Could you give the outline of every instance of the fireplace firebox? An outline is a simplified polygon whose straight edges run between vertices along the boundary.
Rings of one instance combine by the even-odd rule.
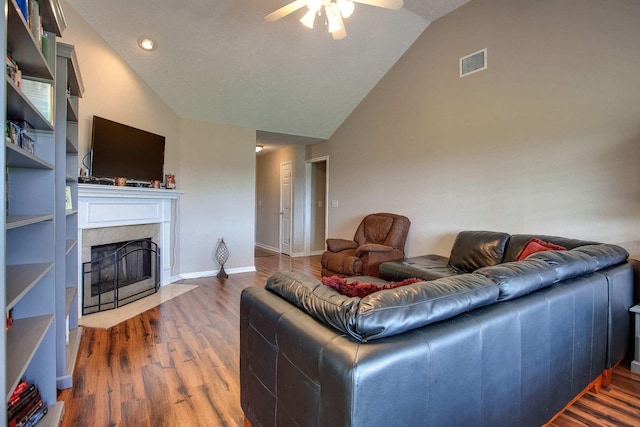
[[[160,282],[160,248],[150,238],[121,242],[91,246],[91,260],[82,264],[83,303],[82,310],[83,315],[116,308],[157,292]]]

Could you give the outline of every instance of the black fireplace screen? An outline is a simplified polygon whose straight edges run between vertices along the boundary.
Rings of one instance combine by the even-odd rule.
[[[156,292],[159,286],[160,276],[159,272],[160,260],[160,249],[150,238],[91,247],[91,261],[83,263],[83,314],[112,309],[131,302]]]

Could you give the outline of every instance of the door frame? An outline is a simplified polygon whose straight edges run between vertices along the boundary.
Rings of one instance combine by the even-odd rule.
[[[308,256],[312,255],[311,250],[311,213],[314,208],[314,202],[311,198],[312,188],[312,167],[313,163],[325,162],[326,166],[324,205],[325,221],[325,234],[324,238],[325,242],[328,237],[329,221],[329,212],[328,208],[329,194],[329,163],[329,156],[319,156],[305,161],[305,177],[304,230],[304,256]]]

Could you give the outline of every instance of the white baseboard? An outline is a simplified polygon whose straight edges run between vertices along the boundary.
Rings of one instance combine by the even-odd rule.
[[[258,243],[255,243],[255,246],[259,248],[277,253],[279,253],[279,248],[274,247]]]
[[[312,251],[310,252],[310,256],[320,256],[325,252],[321,250],[322,251]]]
[[[209,271],[205,271],[188,273],[182,273],[179,275],[180,279],[189,279],[207,277],[216,276],[220,270],[213,270]],[[231,275],[232,274],[244,273],[249,272],[255,272],[256,270],[255,266],[250,266],[248,267],[244,267],[225,269],[226,273]]]
[[[162,282],[161,286],[164,286],[175,282],[182,279],[181,278],[180,275],[171,275],[163,284]]]

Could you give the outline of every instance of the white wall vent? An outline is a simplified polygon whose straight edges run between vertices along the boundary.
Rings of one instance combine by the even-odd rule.
[[[487,68],[487,50],[486,48],[471,54],[464,57],[460,58],[460,78],[470,74],[483,70]]]

